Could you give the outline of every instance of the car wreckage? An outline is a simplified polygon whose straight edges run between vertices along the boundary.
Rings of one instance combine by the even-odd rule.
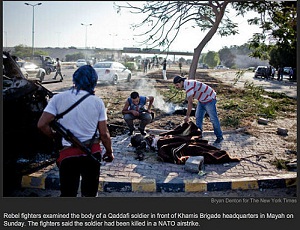
[[[19,67],[14,56],[13,56],[8,52],[3,52],[3,74],[2,79],[3,85],[2,89],[3,107],[3,179],[4,195],[7,195],[11,189],[19,185],[20,185],[21,175],[26,171],[30,170],[30,165],[39,165],[37,157],[44,158],[43,162],[47,162],[56,153],[54,141],[41,134],[37,127],[37,122],[49,100],[54,94],[44,87],[36,80],[26,79]]]

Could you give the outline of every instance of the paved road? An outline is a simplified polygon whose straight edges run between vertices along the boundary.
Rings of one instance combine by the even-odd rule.
[[[232,70],[217,71],[211,70],[200,70],[203,71],[213,72],[213,76],[223,82],[235,86],[233,87],[244,88],[245,82],[252,83],[256,86],[261,86],[267,91],[272,92],[283,93],[292,98],[297,98],[297,82],[289,81],[289,76],[284,76],[284,81],[277,81],[276,78],[271,80],[267,80],[260,78],[254,78],[254,73],[251,71],[246,71],[236,82],[236,72],[238,71]],[[71,85],[72,76],[76,68],[68,68],[64,67],[62,70],[62,74],[64,75],[64,80],[61,84],[66,87],[72,86]],[[57,85],[55,84],[50,84],[45,87],[51,90],[57,90]],[[139,73],[133,73],[132,79],[137,78],[144,73],[138,72]],[[51,79],[54,75],[54,73],[49,74],[45,78],[46,81]],[[157,70],[159,69],[155,69],[155,71]]]
[[[266,80],[261,78],[254,78],[254,73],[249,71],[247,71],[241,76],[234,86],[240,88],[244,88],[245,83],[247,82],[251,84],[252,83],[256,86],[260,86],[264,88],[264,90],[271,92],[282,93],[286,94],[289,97],[293,98],[297,98],[297,82],[295,82],[289,81],[289,77],[288,76],[284,76],[284,80],[282,81],[277,81],[276,78],[270,80]],[[226,71],[216,72],[212,75],[221,81],[232,85],[235,83],[236,75],[236,71],[228,70]]]
[[[263,189],[259,190],[235,190],[217,191],[195,192],[185,192],[184,197],[297,197],[297,192],[296,187],[292,187],[290,188]],[[137,193],[131,192],[133,193],[123,192],[98,192],[97,197],[182,197],[182,193],[175,192],[161,193],[145,192],[141,193]],[[11,197],[60,197],[60,191],[56,190],[46,189],[46,190],[30,188],[26,189],[19,189],[14,191]]]

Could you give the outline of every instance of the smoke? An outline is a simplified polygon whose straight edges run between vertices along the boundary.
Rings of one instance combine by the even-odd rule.
[[[140,79],[138,84],[136,87],[136,91],[139,92],[140,95],[145,96],[153,96],[154,98],[154,100],[153,107],[162,111],[168,114],[172,114],[175,110],[180,109],[182,109],[182,107],[173,104],[165,101],[162,95],[161,96],[157,90],[156,90],[154,86],[155,84],[155,80],[151,79],[142,79],[144,78]]]

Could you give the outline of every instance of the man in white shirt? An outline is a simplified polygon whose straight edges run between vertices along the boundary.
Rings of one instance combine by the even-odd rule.
[[[55,116],[65,111],[82,97],[88,94],[92,94],[89,96],[62,117],[58,122],[73,133],[73,135],[90,148],[93,156],[99,160],[98,162],[92,157],[88,155],[80,149],[75,147],[64,138],[62,142],[63,148],[60,152],[57,160],[57,164],[59,168],[60,182],[61,197],[76,197],[81,178],[81,195],[87,197],[95,197],[98,191],[100,168],[100,162],[101,158],[110,163],[114,158],[110,136],[107,126],[107,116],[105,107],[102,99],[94,95],[94,89],[97,83],[97,74],[91,65],[86,65],[79,68],[74,72],[73,77],[74,86],[70,89],[64,92],[54,95],[50,100],[38,122],[38,128],[46,135],[53,138],[54,133],[50,126],[50,122],[54,120]],[[101,157],[102,148],[101,150],[100,141],[106,149],[105,154]]]
[[[60,75],[61,78],[60,79],[62,82],[63,78],[61,71],[61,60],[60,62],[59,58],[56,58],[57,63],[56,64],[56,72],[54,77],[52,78],[55,79],[56,79],[57,75]]]
[[[223,141],[223,134],[221,129],[219,120],[216,107],[216,92],[209,86],[199,81],[193,80],[189,80],[178,75],[174,77],[173,82],[177,89],[184,89],[186,92],[188,102],[188,106],[185,118],[184,117],[184,122],[189,122],[190,114],[192,110],[193,106],[193,99],[196,99],[198,102],[196,110],[196,124],[199,129],[203,132],[203,120],[206,112],[209,116],[214,129],[214,133],[217,138],[214,143],[219,143]]]

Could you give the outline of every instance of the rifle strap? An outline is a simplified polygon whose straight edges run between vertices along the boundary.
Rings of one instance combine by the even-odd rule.
[[[66,114],[69,112],[85,99],[89,96],[93,95],[89,93],[83,96],[77,101],[67,109],[63,112],[57,115],[56,115],[55,119],[56,121],[61,118]],[[91,140],[89,147],[91,149],[94,139],[96,138],[97,130],[98,127],[96,125],[96,129],[94,134]]]
[[[86,98],[89,96],[91,96],[91,94],[89,93],[87,94],[82,97],[67,109],[63,112],[57,115],[56,115],[55,119],[57,120],[61,118],[66,114],[72,110],[74,108]]]

